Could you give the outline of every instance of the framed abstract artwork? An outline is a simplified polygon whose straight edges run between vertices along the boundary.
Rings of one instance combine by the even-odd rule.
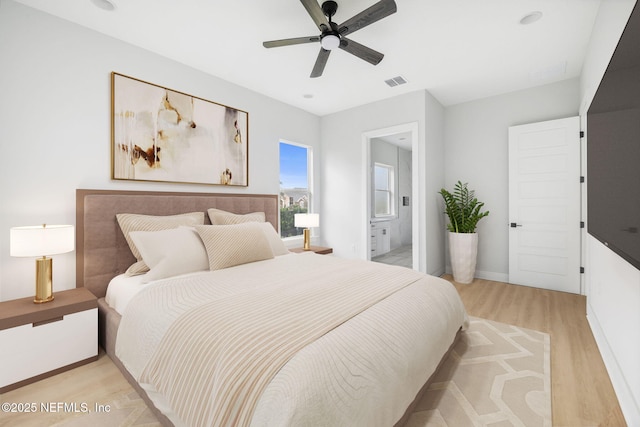
[[[112,178],[120,180],[152,181],[240,186],[248,186],[248,113],[243,111],[113,72],[112,77]]]

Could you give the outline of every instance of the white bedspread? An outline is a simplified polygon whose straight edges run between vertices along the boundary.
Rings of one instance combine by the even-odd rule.
[[[113,308],[121,315],[123,314],[126,307],[131,299],[138,293],[147,286],[147,283],[143,283],[144,275],[128,276],[124,274],[120,274],[112,279],[109,284],[106,293],[105,300],[109,306]]]
[[[333,269],[366,271],[366,277],[402,277],[407,284],[398,287],[397,291],[324,335],[295,354],[275,374],[262,391],[253,411],[251,426],[391,426],[398,420],[451,344],[457,330],[466,325],[466,314],[454,287],[447,281],[397,267],[368,263],[363,270],[363,261],[352,261],[312,254],[301,254],[281,257],[231,268],[152,283],[132,298],[122,318],[116,344],[116,354],[138,382],[146,376],[148,382],[140,382],[156,405],[177,425],[184,424],[172,407],[180,408],[181,402],[171,402],[171,397],[160,393],[162,382],[145,373],[152,361],[163,360],[157,353],[172,323],[205,305],[230,298],[246,298],[271,287],[277,292],[286,291],[287,283],[298,284],[302,281],[321,284],[321,277],[330,277]],[[216,398],[203,396],[204,400]]]

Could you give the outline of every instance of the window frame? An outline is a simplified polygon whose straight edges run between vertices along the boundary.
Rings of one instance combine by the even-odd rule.
[[[378,219],[395,218],[396,214],[395,187],[395,169],[393,165],[380,162],[374,162],[373,173],[373,210],[374,218]],[[377,211],[377,197],[378,192],[383,192],[387,193],[389,212],[380,215]],[[387,170],[387,185],[388,189],[378,189],[376,177],[377,168],[381,168]]]
[[[307,212],[314,213],[314,203],[313,156],[313,147],[309,145],[291,141],[280,139],[278,144],[279,150],[278,159],[279,163],[279,179],[282,173],[281,166],[280,148],[282,144],[293,146],[306,149],[307,159]],[[283,228],[282,225],[282,219],[280,213],[282,208],[281,201],[283,190],[282,184],[280,184],[279,189],[279,233],[281,238],[285,243],[290,242],[301,242],[303,238],[302,229],[300,229],[300,234],[292,236],[284,237],[282,235]],[[314,229],[311,230],[311,235],[315,236]],[[281,178],[280,183],[282,183]]]

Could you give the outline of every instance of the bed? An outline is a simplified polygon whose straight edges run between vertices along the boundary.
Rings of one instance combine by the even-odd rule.
[[[164,425],[267,426],[388,426],[405,424],[412,407],[467,322],[466,313],[454,287],[445,280],[399,267],[308,253],[288,253],[275,232],[278,228],[278,195],[145,192],[82,189],[76,191],[77,287],[86,287],[99,298],[99,339],[102,347]],[[203,224],[183,224],[158,231],[131,231],[122,223],[142,217],[171,218],[201,212]],[[209,268],[193,267],[194,271],[174,270],[203,255]],[[152,269],[141,275],[125,275],[135,264],[148,262]],[[205,249],[182,249],[181,242],[193,242],[193,234]],[[126,235],[141,244],[137,249]],[[174,249],[171,256],[160,255]]]

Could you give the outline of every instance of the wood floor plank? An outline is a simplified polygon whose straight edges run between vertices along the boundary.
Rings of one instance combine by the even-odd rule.
[[[622,427],[626,425],[605,367],[586,319],[586,300],[584,296],[520,286],[479,279],[468,285],[455,283],[450,276],[443,276],[454,283],[470,315],[545,332],[551,335],[551,370],[553,426],[558,427]],[[6,402],[106,402],[130,386],[107,356],[102,353],[98,361],[92,363],[4,394],[0,400]],[[62,413],[40,413],[35,417],[31,414],[0,414],[0,426],[49,426],[59,421],[66,415]]]
[[[11,427],[15,426],[28,427],[38,427],[51,426],[64,420],[83,415],[84,403],[89,411],[94,412],[97,405],[103,405],[112,401],[114,397],[130,389],[130,385],[107,355],[102,350],[97,361],[79,367],[25,386],[0,395],[0,402],[7,402],[19,404],[36,404],[35,412],[26,412],[22,411],[18,413],[0,412],[0,427]],[[57,406],[66,404],[69,406]]]
[[[578,295],[479,279],[475,279],[471,284],[457,284],[450,275],[445,275],[444,278],[452,282],[458,291],[469,314],[475,316],[537,330],[551,334],[551,369],[553,426],[558,427],[626,426],[619,404],[586,317],[586,297]]]

